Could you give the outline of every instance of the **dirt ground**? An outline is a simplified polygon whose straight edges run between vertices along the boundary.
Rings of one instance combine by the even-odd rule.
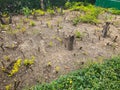
[[[0,32],[0,62],[1,60],[0,67],[0,90],[5,90],[6,85],[12,87],[10,88],[15,88],[16,86],[16,90],[22,90],[23,87],[29,87],[34,85],[38,83],[49,82],[57,78],[61,75],[63,75],[75,70],[76,70],[82,67],[82,65],[91,60],[96,61],[101,60],[105,58],[109,58],[115,55],[116,55],[120,54],[120,16],[115,16],[113,15],[114,18],[112,18],[108,35],[105,39],[101,35],[103,27],[102,27],[105,23],[105,22],[102,17],[100,17],[102,21],[101,23],[96,25],[81,23],[75,26],[72,23],[73,18],[77,15],[79,15],[79,13],[74,11],[72,12],[66,11],[63,16],[58,14],[53,16],[48,15],[42,16],[38,16],[36,20],[31,18],[30,16],[27,20],[25,16],[18,15],[20,16],[13,16],[13,24],[11,24],[3,29],[3,27],[1,27]],[[3,73],[2,67],[9,67],[8,71],[9,69],[10,71],[13,66],[11,63],[19,58],[23,60],[27,59],[26,58],[30,59],[33,55],[35,58],[34,64],[27,68],[23,65],[22,64],[18,72],[14,75],[10,77],[9,78],[8,73],[4,72]],[[69,35],[73,35],[77,32],[80,32],[81,34],[80,38],[75,38],[73,46],[73,50],[68,50],[68,48],[64,46],[66,43],[65,38],[69,36]],[[117,35],[118,37],[115,42],[114,40]],[[9,60],[5,60],[5,57],[9,58]],[[33,25],[29,24],[33,22]],[[18,85],[15,84],[17,83]]]

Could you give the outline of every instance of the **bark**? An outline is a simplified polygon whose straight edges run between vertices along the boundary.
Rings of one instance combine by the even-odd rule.
[[[110,28],[109,24],[110,26],[110,22],[105,22],[107,23],[103,26],[102,35],[105,39],[106,38],[109,30]]]
[[[42,9],[44,10],[45,8],[44,4],[44,0],[40,0],[40,4]]]
[[[75,38],[74,35],[70,36],[66,38],[65,39],[64,43],[66,48],[71,51],[72,49],[73,51],[73,48]]]

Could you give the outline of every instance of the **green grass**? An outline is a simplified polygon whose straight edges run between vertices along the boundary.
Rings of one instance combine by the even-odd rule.
[[[115,57],[110,59],[111,60],[104,60],[106,61],[101,64],[100,63],[96,63],[89,65],[89,66],[79,70],[73,72],[67,75],[63,76],[62,76],[58,79],[54,81],[53,81],[50,83],[39,84],[35,86],[34,86],[30,89],[28,90],[119,90],[120,88],[120,55],[119,57]]]

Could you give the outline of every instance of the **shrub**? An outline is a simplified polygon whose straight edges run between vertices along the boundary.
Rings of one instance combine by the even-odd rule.
[[[116,57],[109,60],[107,60],[102,64],[95,63],[90,65],[90,66],[87,67],[82,69],[69,74],[64,76],[62,76],[58,79],[54,81],[50,82],[52,83],[47,83],[39,85],[37,85],[31,88],[31,90],[119,90],[120,86],[120,81],[119,83],[120,77],[120,56],[118,57]]]
[[[27,7],[23,7],[22,11],[25,16],[27,17],[32,13],[31,10]]]
[[[110,14],[120,15],[120,10],[112,8],[110,8],[110,10],[109,8],[107,12],[112,13]]]
[[[81,11],[82,14],[78,17],[77,17],[73,20],[73,24],[76,25],[80,22],[89,23],[99,23],[98,16],[105,11],[103,10],[105,9],[98,7],[96,7],[90,4],[86,6],[81,5],[79,6],[72,6],[74,7],[70,9],[72,10],[76,10],[79,11],[77,10]]]

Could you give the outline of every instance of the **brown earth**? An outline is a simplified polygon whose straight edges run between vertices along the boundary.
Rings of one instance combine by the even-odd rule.
[[[112,15],[110,16],[116,17],[111,20],[112,24],[110,24],[110,29],[107,37],[103,38],[101,35],[102,31],[102,27],[105,23],[104,16],[103,18],[102,14],[100,18],[102,22],[99,24],[95,25],[80,23],[76,26],[72,25],[72,21],[75,16],[80,14],[77,12],[72,12],[66,11],[64,15],[56,15],[52,16],[48,15],[42,16],[37,17],[37,20],[32,19],[32,17],[29,17],[29,19],[25,19],[27,18],[23,16],[13,16],[13,24],[7,25],[3,28],[1,25],[0,34],[0,46],[1,44],[0,53],[0,62],[1,60],[0,67],[1,67],[0,72],[0,90],[4,90],[6,86],[12,85],[10,86],[12,89],[15,88],[15,83],[19,84],[20,85],[16,86],[16,90],[21,90],[23,87],[32,86],[38,83],[49,82],[55,79],[61,75],[66,74],[70,72],[78,69],[82,67],[82,65],[89,61],[98,61],[103,59],[112,57],[112,56],[120,54],[120,25],[119,27],[120,21],[120,16],[116,16]],[[21,66],[18,72],[14,75],[10,77],[7,72],[3,72],[2,67],[9,67],[8,71],[10,71],[14,64],[10,65],[11,63],[19,58],[23,60],[27,59],[26,58],[30,59],[33,55],[35,57],[35,61],[32,65],[27,68],[25,67],[27,66],[21,65]],[[74,49],[70,51],[65,47],[65,42],[66,44],[65,38],[72,34],[73,36],[76,32],[76,31],[81,33],[81,37],[79,38],[75,38],[74,45],[73,44]],[[114,39],[117,35],[118,37],[114,43]],[[33,22],[34,22],[35,26],[29,24]],[[6,57],[10,58],[6,60],[5,57]]]

